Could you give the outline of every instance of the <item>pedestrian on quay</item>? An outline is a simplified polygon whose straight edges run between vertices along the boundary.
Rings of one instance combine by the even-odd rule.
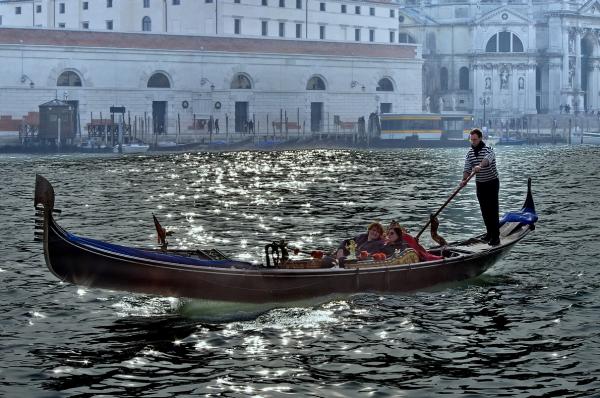
[[[217,117],[214,122],[214,126],[216,134],[219,134],[220,129],[219,126],[219,120]]]

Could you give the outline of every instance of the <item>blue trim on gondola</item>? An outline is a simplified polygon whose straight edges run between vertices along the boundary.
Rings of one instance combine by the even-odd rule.
[[[516,212],[510,212],[505,214],[500,220],[500,226],[508,222],[517,222],[521,224],[528,225],[534,225],[538,219],[538,215],[530,209],[526,209]]]
[[[83,245],[105,251],[111,252],[117,255],[121,255],[141,259],[185,265],[199,266],[221,268],[249,268],[254,266],[250,263],[233,260],[208,260],[198,259],[182,256],[149,251],[108,243],[106,242],[74,235],[66,231],[64,231],[68,239],[72,242],[79,245]]]

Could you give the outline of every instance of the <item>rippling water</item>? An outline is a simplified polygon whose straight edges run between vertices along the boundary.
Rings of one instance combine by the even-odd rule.
[[[219,247],[239,259],[261,261],[263,243],[283,237],[304,248],[329,248],[343,238],[363,230],[370,221],[398,219],[414,233],[455,188],[462,171],[464,150],[322,151],[207,153],[132,156],[0,156],[3,229],[0,250],[0,339],[0,395],[9,396],[247,396],[277,397],[294,393],[313,396],[536,396],[600,396],[600,295],[598,170],[600,147],[543,147],[497,148],[501,185],[501,212],[521,208],[528,176],[533,177],[533,189],[540,220],[537,230],[483,276],[472,281],[408,295],[359,295],[317,303],[296,303],[285,308],[218,304],[80,288],[58,282],[45,267],[41,246],[33,241],[33,187],[35,173],[42,173],[55,185],[61,225],[78,234],[131,245],[152,245],[155,239],[151,214],[155,213],[167,228],[176,232],[170,242],[179,246]],[[464,238],[483,229],[472,185],[467,187],[441,215],[440,233],[451,240]]]

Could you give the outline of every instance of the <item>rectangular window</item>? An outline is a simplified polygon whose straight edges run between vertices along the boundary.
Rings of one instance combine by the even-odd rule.
[[[40,5],[36,5],[36,13],[41,13],[42,11],[42,6]]]
[[[355,31],[355,41],[360,41],[361,39],[361,30],[360,28],[356,28]]]
[[[261,25],[262,36],[267,36],[268,34],[268,23],[267,21],[263,21],[262,20]]]
[[[212,0],[205,0],[205,3],[211,3],[214,1]]]
[[[391,18],[395,18],[395,10],[393,9],[388,10],[390,11],[389,13]]]
[[[296,24],[296,38],[301,38],[302,36],[302,24]]]
[[[359,6],[355,6],[355,14],[360,15],[361,13],[361,7]]]
[[[268,6],[268,0],[261,0],[262,7],[263,6]]]
[[[143,8],[150,8],[150,0],[143,0]]]
[[[113,30],[113,21],[111,20],[107,20],[106,23],[106,29],[109,30]]]
[[[369,15],[371,16],[375,16],[375,8],[371,7],[370,7],[369,11]]]
[[[320,4],[320,11],[326,11],[326,3],[322,2]]]
[[[106,0],[107,6],[106,4],[107,8],[112,8],[113,2],[112,0]]]
[[[173,0],[172,3],[172,5],[180,5],[180,0]]]
[[[240,0],[234,0],[234,3],[238,3],[238,4],[242,1]]]
[[[241,20],[237,18],[235,19],[234,20],[234,34],[241,34]]]
[[[65,28],[66,26],[66,24],[64,23],[59,23],[58,26],[60,28]]]
[[[82,9],[84,10],[88,10],[89,6],[88,2],[86,1],[85,0],[82,4]]]
[[[0,27],[2,24],[2,15],[0,15]]]
[[[370,29],[369,32],[369,40],[370,42],[374,42],[375,40],[375,31],[374,29]]]
[[[280,22],[279,25],[279,37],[285,37],[285,24],[284,22]]]
[[[15,7],[15,14],[20,15],[21,13],[21,7]]]
[[[296,0],[296,8],[298,9],[302,9],[302,0]]]
[[[64,14],[65,12],[65,3],[59,3],[59,12],[60,14]]]
[[[279,0],[279,7],[284,8],[285,6],[285,0]]]
[[[83,23],[82,21],[82,29],[89,29],[89,23],[88,21],[84,21]]]
[[[321,40],[325,40],[326,34],[325,26],[321,25],[320,27],[319,25],[319,36]]]
[[[389,35],[389,39],[390,43],[394,43],[395,41],[395,32],[391,31],[390,31]]]
[[[347,6],[344,4],[342,4],[341,7],[341,13],[344,13],[344,15],[347,11]]]

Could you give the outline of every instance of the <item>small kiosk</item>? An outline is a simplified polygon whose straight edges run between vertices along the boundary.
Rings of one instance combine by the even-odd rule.
[[[66,102],[55,99],[46,103],[39,105],[39,129],[38,138],[41,143],[50,144],[55,144],[59,147],[65,144],[72,144],[77,132],[76,125],[76,112],[73,106]]]

